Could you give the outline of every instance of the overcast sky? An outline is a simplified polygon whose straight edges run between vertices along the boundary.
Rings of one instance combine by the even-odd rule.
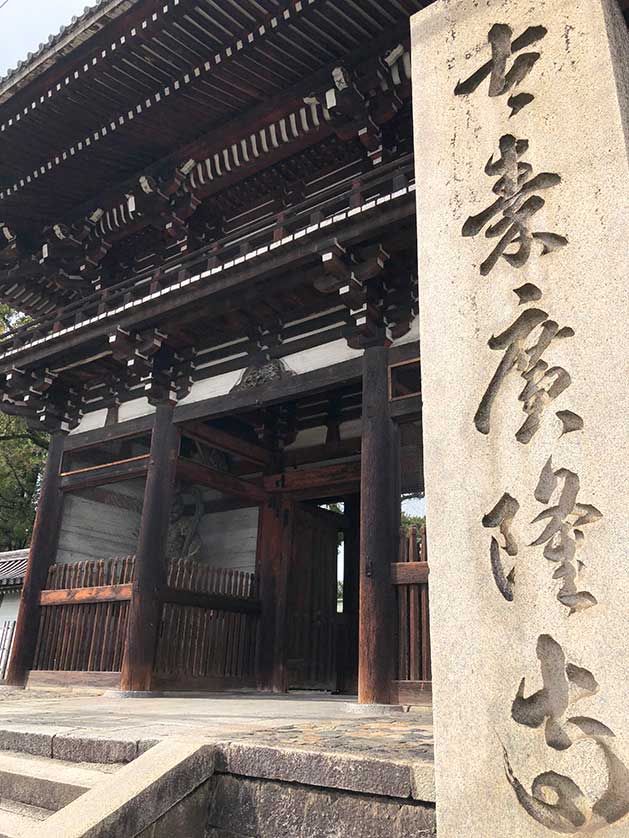
[[[6,0],[0,0],[0,76],[4,75],[9,68],[14,68],[20,60],[24,60],[28,52],[35,52],[41,42],[46,41],[51,34],[56,34],[62,26],[67,25],[73,17],[82,14],[86,6],[94,5],[92,0]]]

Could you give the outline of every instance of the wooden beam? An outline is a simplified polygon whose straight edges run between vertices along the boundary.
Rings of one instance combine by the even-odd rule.
[[[339,234],[338,230],[326,230],[311,239],[300,240],[288,248],[281,248],[257,259],[245,262],[236,269],[224,271],[212,278],[212,283],[194,283],[174,294],[166,294],[120,314],[120,319],[107,318],[86,328],[73,331],[63,338],[18,352],[7,362],[0,361],[0,373],[9,371],[14,365],[23,366],[44,362],[49,365],[67,361],[69,351],[89,343],[93,353],[96,338],[107,339],[113,328],[140,331],[149,324],[162,326],[166,317],[172,322],[212,300],[215,316],[248,304],[255,298],[265,298],[278,291],[297,287],[304,282],[303,272],[318,265],[318,253],[336,243]],[[406,224],[411,228],[416,214],[414,197],[409,196],[408,200],[400,199],[350,219],[343,231],[343,245],[349,247],[360,243],[376,232],[381,236]],[[181,405],[182,413],[194,405]],[[203,417],[187,415],[185,420]]]
[[[264,487],[270,494],[281,492],[289,493],[301,500],[335,497],[358,490],[361,482],[361,461],[352,461],[311,468],[289,469],[282,473],[265,476]],[[400,453],[403,491],[409,491],[421,485],[421,479],[417,446],[405,446]]]
[[[399,562],[391,564],[391,580],[393,585],[402,585],[423,584],[428,582],[429,576],[429,566],[427,562]]]
[[[150,433],[154,420],[154,413],[115,424],[68,436],[65,445],[65,452],[71,452],[80,451],[102,443],[134,437],[143,434]]]
[[[323,461],[349,457],[360,454],[361,446],[361,439],[358,437],[353,439],[343,440],[337,443],[320,445],[303,448],[288,449],[284,452],[283,459],[285,467],[289,468]]]
[[[289,470],[281,474],[264,477],[264,487],[269,492],[283,492],[298,493],[302,490],[315,491],[320,489],[325,492],[337,493],[344,487],[356,486],[360,481],[361,465],[358,461],[349,463],[335,464],[309,469]]]
[[[202,464],[183,459],[179,459],[177,466],[177,477],[188,482],[217,490],[229,496],[234,496],[253,503],[257,505],[265,502],[268,496],[267,491],[254,483],[244,480],[229,473],[217,470]]]
[[[260,612],[261,608],[260,602],[255,599],[240,598],[223,594],[215,594],[166,588],[157,595],[162,602],[172,603],[187,606],[228,612],[256,614]]]
[[[183,434],[192,438],[206,443],[212,447],[221,451],[238,456],[248,462],[263,466],[267,466],[271,463],[272,455],[270,451],[261,446],[242,439],[226,432],[197,422],[184,424],[182,428]]]
[[[390,411],[391,419],[400,424],[421,420],[422,412],[422,407],[421,396],[417,395],[396,399],[390,402]]]
[[[24,583],[20,603],[12,650],[5,682],[12,686],[24,686],[33,664],[38,634],[40,614],[39,600],[41,592],[45,588],[49,566],[54,561],[57,550],[63,505],[63,496],[60,490],[60,473],[64,449],[64,433],[58,432],[51,435],[47,459],[44,471]]]
[[[201,419],[218,418],[270,406],[284,402],[296,400],[305,396],[322,392],[341,384],[360,381],[361,371],[360,359],[353,359],[294,376],[263,384],[248,390],[243,390],[179,406],[176,413],[177,423]]]
[[[135,478],[146,474],[149,467],[150,456],[148,454],[100,466],[96,466],[65,473],[61,477],[61,488],[63,492],[78,491],[82,489]]]
[[[157,595],[166,586],[167,572],[166,550],[170,511],[173,502],[177,463],[180,445],[180,434],[173,422],[173,405],[169,403],[157,404],[144,496],[144,502],[134,568],[133,591],[129,609],[127,636],[121,674],[121,689],[127,691],[150,691],[161,610],[161,603]]]
[[[130,601],[132,594],[132,583],[112,585],[42,591],[39,598],[39,605],[44,606],[54,606],[123,601]]]
[[[317,394],[342,385],[361,382],[362,373],[362,358],[354,358],[295,376],[264,384],[254,388],[179,405],[175,408],[175,424],[182,425],[200,420],[215,419]],[[70,435],[65,444],[65,451],[76,451],[109,441],[136,436],[151,431],[154,421],[154,413],[114,425]],[[391,362],[399,362],[416,356],[419,350],[418,341],[390,348]]]
[[[205,501],[204,506],[204,514],[209,515],[242,509],[256,508],[259,504],[256,502],[240,498],[221,498],[215,500]],[[188,515],[194,514],[196,507],[191,504],[187,504],[184,509],[184,513]]]

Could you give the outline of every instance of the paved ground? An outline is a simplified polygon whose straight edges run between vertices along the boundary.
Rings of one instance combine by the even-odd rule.
[[[89,691],[55,692],[35,690],[19,691],[0,688],[0,729],[54,730],[62,734],[91,734],[113,739],[142,739],[161,738],[174,734],[197,734],[226,742],[244,742],[332,754],[347,754],[414,764],[433,761],[432,715],[430,706],[412,708],[409,712],[367,718],[350,711],[345,698],[307,694],[272,697],[262,695],[224,694],[151,698],[120,698]]]

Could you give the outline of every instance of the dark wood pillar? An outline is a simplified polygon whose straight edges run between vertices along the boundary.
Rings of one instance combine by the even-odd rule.
[[[129,612],[127,637],[122,668],[120,688],[126,691],[150,691],[161,608],[158,594],[167,581],[167,560],[166,551],[170,513],[173,500],[176,471],[180,442],[180,432],[173,423],[174,406],[170,403],[159,403],[156,408],[140,529],[136,553],[133,589]]]
[[[394,509],[400,507],[395,495],[399,490],[399,435],[390,418],[388,386],[388,349],[383,346],[370,346],[365,349],[363,360],[363,379],[361,477],[360,584],[359,655],[358,697],[360,703],[390,703],[394,670],[394,651],[395,600],[391,577],[391,563],[397,560],[399,522],[395,518]]]
[[[288,574],[292,554],[295,513],[295,503],[287,499],[277,496],[261,506],[258,531],[257,564],[261,610],[259,629],[257,679],[259,689],[279,693],[286,692],[288,688],[287,655],[287,622]]]
[[[24,583],[20,603],[12,651],[5,682],[12,686],[24,686],[33,663],[38,633],[40,612],[39,599],[41,591],[45,589],[48,571],[56,556],[63,509],[63,495],[60,488],[60,477],[66,433],[58,431],[51,434],[43,476]]]
[[[341,692],[353,694],[358,692],[358,643],[360,556],[360,495],[352,495],[344,499],[344,511],[347,521],[347,526],[344,536],[344,573],[343,596],[343,612],[345,627],[344,658],[339,664],[343,668],[339,675],[339,688]]]

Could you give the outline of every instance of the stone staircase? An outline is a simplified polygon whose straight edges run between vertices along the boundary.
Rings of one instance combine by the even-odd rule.
[[[27,838],[32,828],[95,787],[122,766],[115,764],[104,765],[70,762],[22,753],[6,751],[0,753],[0,838]]]

